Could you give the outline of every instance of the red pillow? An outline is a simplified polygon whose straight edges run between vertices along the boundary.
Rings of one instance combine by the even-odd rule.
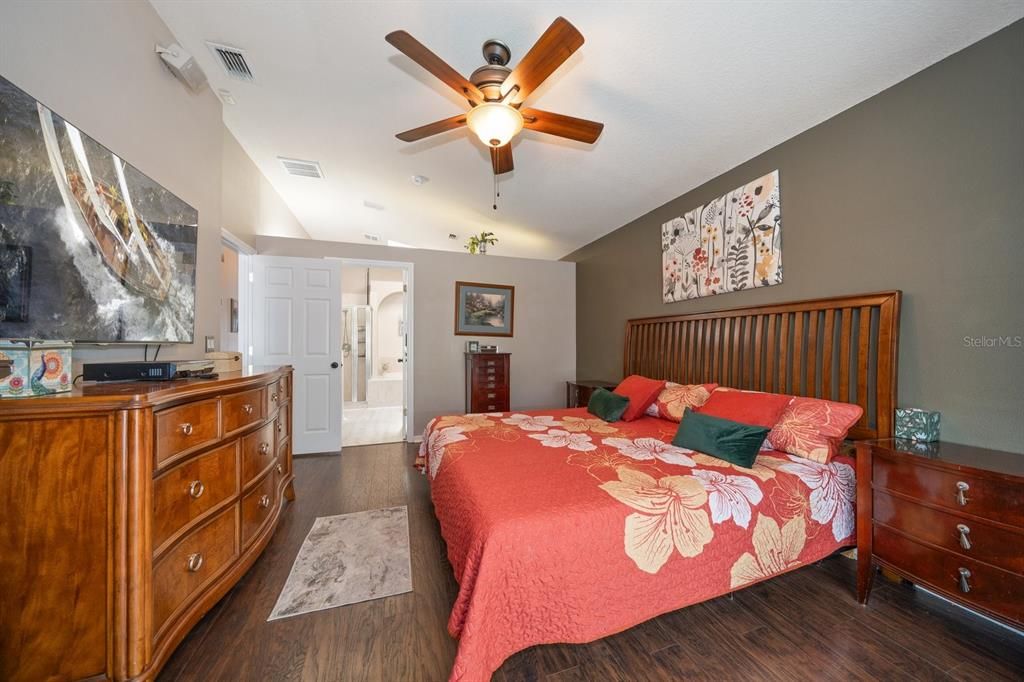
[[[812,398],[794,397],[767,438],[773,448],[821,463],[828,463],[837,453],[850,428],[857,423],[863,413],[862,407],[855,405]]]
[[[647,378],[639,375],[632,375],[624,379],[612,392],[629,399],[629,404],[621,418],[625,421],[632,421],[643,415],[647,409],[658,397],[666,382]]]
[[[793,398],[793,396],[752,391],[745,391],[720,387],[714,390],[707,401],[695,411],[700,413],[727,419],[749,425],[760,426],[771,429],[778,421],[783,411]]]

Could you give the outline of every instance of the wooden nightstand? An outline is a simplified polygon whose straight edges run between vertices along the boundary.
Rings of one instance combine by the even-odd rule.
[[[598,388],[604,388],[610,391],[614,389],[618,384],[613,382],[593,380],[566,381],[566,408],[581,407],[586,407],[594,390]]]
[[[1019,628],[1024,626],[1024,455],[948,443],[920,443],[896,439],[860,442],[857,446],[858,601],[867,603],[876,564],[965,606]]]

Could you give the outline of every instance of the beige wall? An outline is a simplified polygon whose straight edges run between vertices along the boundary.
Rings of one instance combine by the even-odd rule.
[[[220,269],[219,306],[219,334],[217,340],[217,349],[221,351],[240,351],[239,344],[239,334],[231,331],[231,300],[234,299],[237,303],[239,296],[239,271],[238,252],[227,246],[222,246]]]
[[[281,209],[283,202],[267,193],[269,185],[250,160],[234,155],[225,162],[226,133],[219,98],[208,88],[194,95],[169,73],[154,53],[155,44],[170,44],[175,39],[148,2],[46,2],[16,0],[4,2],[0,22],[0,73],[197,209],[199,218],[195,344],[164,347],[160,357],[168,359],[202,357],[204,336],[219,334],[219,297],[211,294],[219,287],[222,219],[236,215],[238,205],[260,205],[256,226],[298,233]],[[142,360],[142,346],[76,347],[76,365],[84,360]],[[234,189],[236,185],[245,189],[233,194],[225,212],[222,206],[222,184]],[[240,231],[250,223],[238,222]]]
[[[1024,287],[1022,283],[1024,194],[1024,22],[1019,22],[662,206],[566,257],[577,263],[578,372],[581,377],[620,377],[624,324],[627,319],[888,289],[904,290],[899,367],[899,405],[941,410],[943,439],[1024,453],[1024,350],[1020,347],[973,348],[964,338],[1024,336]],[[784,243],[784,285],[665,305],[661,300],[660,225],[775,168],[780,172]]]
[[[342,243],[275,238],[258,236],[254,244],[260,254],[305,257],[337,257],[410,262],[414,264],[414,379],[415,433],[420,435],[428,420],[438,415],[464,412],[464,342],[477,337],[454,336],[454,289],[456,280],[515,285],[515,337],[492,339],[501,350],[511,352],[511,403],[513,409],[547,408],[564,405],[565,381],[574,378],[576,363],[575,265],[569,263]]]
[[[147,2],[39,2],[17,1],[4,3],[0,28],[0,73],[198,210],[197,291],[212,291],[218,286],[220,253],[222,120],[220,100],[208,89],[194,95],[168,72],[154,53],[154,45],[174,42],[171,34]],[[165,346],[160,358],[202,357],[204,335],[218,333],[218,298],[198,296],[194,345]],[[75,361],[98,359],[143,359],[141,346],[76,347]]]
[[[223,226],[246,243],[250,243],[256,234],[290,237],[309,238],[308,234],[282,199],[228,129],[223,127],[222,202]]]

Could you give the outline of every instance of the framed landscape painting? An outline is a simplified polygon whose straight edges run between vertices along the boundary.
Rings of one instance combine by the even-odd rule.
[[[514,303],[514,286],[464,282],[456,282],[455,295],[455,335],[513,337]]]

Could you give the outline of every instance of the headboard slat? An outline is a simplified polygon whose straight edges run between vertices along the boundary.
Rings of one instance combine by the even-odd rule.
[[[892,437],[896,400],[898,339],[901,291],[838,297],[682,315],[635,319],[627,321],[623,356],[625,375],[642,374],[690,384],[715,382],[736,388],[793,394],[856,403],[864,409],[864,416],[850,432],[852,439]]]

